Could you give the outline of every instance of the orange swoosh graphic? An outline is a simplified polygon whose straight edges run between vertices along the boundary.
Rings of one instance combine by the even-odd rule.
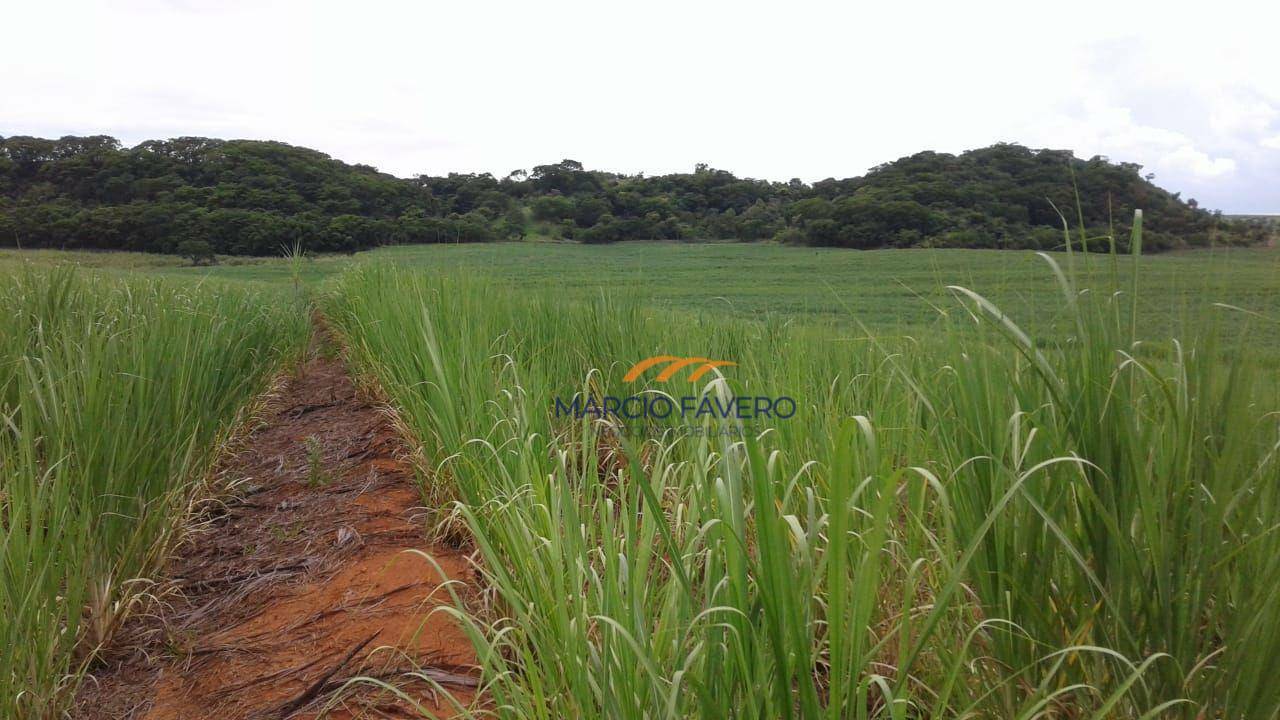
[[[668,381],[682,369],[694,365],[700,365],[690,376],[690,381],[695,382],[708,372],[717,367],[735,366],[735,362],[711,359],[704,357],[682,357],[667,355],[658,355],[643,360],[633,365],[623,378],[627,382],[635,382],[646,370],[663,363],[668,363],[667,367],[656,377],[656,381]]]
[[[695,382],[708,372],[717,367],[723,367],[736,366],[737,362],[708,360],[689,377],[690,382]]]
[[[681,359],[675,356],[665,355],[660,355],[648,358],[635,364],[623,378],[627,382],[633,382],[641,376],[644,371],[660,363]]]

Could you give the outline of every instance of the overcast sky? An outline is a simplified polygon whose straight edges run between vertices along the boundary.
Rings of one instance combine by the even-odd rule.
[[[0,56],[0,135],[111,134],[130,146],[146,139],[191,135],[283,140],[403,176],[484,170],[499,175],[568,157],[594,168],[651,174],[690,170],[697,161],[760,179],[815,179],[861,175],[871,166],[925,149],[956,152],[1004,140],[1141,163],[1160,185],[1227,212],[1280,212],[1280,14],[1263,3],[1044,3],[949,2],[945,4],[774,2],[465,2],[306,2],[173,0],[78,2],[16,0],[4,7]]]

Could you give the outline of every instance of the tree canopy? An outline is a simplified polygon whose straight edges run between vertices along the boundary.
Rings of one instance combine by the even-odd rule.
[[[313,150],[272,142],[185,137],[124,147],[110,136],[48,138],[0,137],[0,244],[9,246],[118,249],[173,253],[186,241],[205,241],[216,253],[262,255],[299,243],[308,250],[351,252],[384,244],[487,241],[522,238],[532,230],[589,243],[660,239],[760,239],[849,248],[919,247],[1057,248],[1063,246],[1062,215],[1096,242],[1111,230],[1123,245],[1133,208],[1145,210],[1146,246],[1154,249],[1222,243],[1257,243],[1269,234],[1264,224],[1229,221],[1154,185],[1136,164],[1077,158],[1067,150],[1032,150],[1015,144],[1001,144],[956,155],[925,151],[873,169],[864,176],[806,184],[796,180],[784,183],[744,178],[700,164],[692,172],[649,177],[589,170],[569,159],[496,178],[487,173],[397,178],[363,165],[350,165]]]

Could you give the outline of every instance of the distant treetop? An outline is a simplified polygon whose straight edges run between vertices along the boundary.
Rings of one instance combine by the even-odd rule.
[[[1227,220],[1154,185],[1138,165],[1095,157],[1084,161],[1066,150],[1034,150],[1008,142],[956,155],[926,151],[881,165],[862,176],[807,184],[795,179],[785,183],[744,178],[699,163],[692,172],[647,177],[589,170],[573,159],[516,170],[499,180],[487,173],[397,178],[368,166],[343,163],[317,151],[275,142],[184,137],[144,142],[130,149],[108,136],[57,138],[0,137],[0,246],[122,249],[174,253],[183,241],[203,241],[218,254],[272,254],[297,242],[310,251],[354,251],[384,244],[493,241],[535,234],[593,243],[627,240],[696,239],[766,240],[850,248],[917,247],[1062,248],[1064,218],[1100,248],[1110,233],[1123,244],[1134,208],[1145,210],[1146,248],[1262,242],[1271,230],[1267,225]]]

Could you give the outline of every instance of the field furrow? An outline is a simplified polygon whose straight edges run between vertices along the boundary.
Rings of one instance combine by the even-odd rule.
[[[407,451],[380,406],[356,392],[331,344],[284,379],[255,428],[218,466],[219,483],[235,493],[226,502],[215,505],[166,566],[161,603],[129,625],[103,657],[104,665],[82,684],[73,717],[91,720],[128,717],[151,720],[194,718],[312,717],[324,709],[327,717],[401,716],[418,706],[445,717],[471,702],[478,681],[471,644],[450,615],[435,610],[468,594],[469,566],[460,550],[427,543]],[[416,699],[400,701],[391,687]]]

